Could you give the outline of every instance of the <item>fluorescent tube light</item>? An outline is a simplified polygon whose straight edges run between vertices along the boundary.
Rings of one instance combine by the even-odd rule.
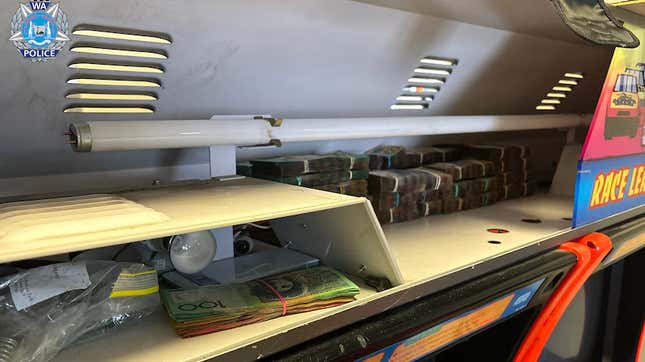
[[[560,86],[556,86],[552,88],[553,91],[562,92],[571,92],[573,89],[570,87]]]
[[[81,122],[70,125],[69,131],[73,134],[69,137],[75,141],[72,146],[75,150],[84,152],[117,151],[149,149],[163,149],[201,147],[215,145],[249,145],[268,144],[271,140],[272,125],[265,120],[259,119],[244,120],[232,118],[214,121],[212,120],[190,120],[156,121],[142,120]]]
[[[268,144],[273,138],[284,143],[324,141],[431,135],[443,135],[459,133],[473,133],[549,129],[576,127],[584,124],[586,118],[577,114],[554,114],[549,112],[527,115],[447,116],[425,116],[426,112],[417,112],[414,118],[393,112],[391,117],[337,118],[311,119],[285,119],[281,127],[272,127],[270,123],[261,119],[243,119],[233,116],[229,119],[207,120],[193,120],[187,119],[167,121],[138,120],[134,119],[123,120],[75,122],[69,129],[73,135],[69,137],[76,142],[71,146],[78,151],[93,152],[202,147],[214,145],[228,145],[245,146]]]
[[[544,99],[540,102],[543,104],[561,104],[561,101],[557,99]]]

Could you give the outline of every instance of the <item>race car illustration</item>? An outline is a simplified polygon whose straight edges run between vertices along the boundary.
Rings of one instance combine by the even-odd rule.
[[[611,100],[608,106],[605,124],[604,135],[605,139],[611,139],[617,136],[624,136],[635,137],[641,122],[641,101],[639,98],[639,79],[638,74],[643,74],[638,70],[630,71],[629,69],[624,73],[618,75],[611,96]],[[637,75],[633,75],[635,71]]]

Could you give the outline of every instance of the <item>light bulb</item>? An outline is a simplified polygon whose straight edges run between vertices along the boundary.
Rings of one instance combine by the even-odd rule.
[[[191,233],[176,235],[171,239],[169,248],[170,260],[177,271],[187,274],[194,274],[199,272],[208,266],[212,261],[215,255],[217,247],[215,239],[209,230]]]

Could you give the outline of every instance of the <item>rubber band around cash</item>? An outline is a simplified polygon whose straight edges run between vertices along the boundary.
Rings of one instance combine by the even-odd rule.
[[[419,168],[415,169],[415,170],[437,177],[436,181],[437,181],[436,185],[434,186],[433,190],[439,190],[441,186],[441,177],[435,173],[430,170]]]
[[[265,281],[261,279],[256,280],[263,285],[272,292],[274,293],[276,297],[280,300],[282,307],[282,316],[285,316],[287,313],[287,302],[285,298],[271,285]]]

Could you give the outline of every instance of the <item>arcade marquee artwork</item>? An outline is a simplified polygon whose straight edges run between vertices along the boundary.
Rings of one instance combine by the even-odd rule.
[[[645,47],[641,42],[640,46],[632,49],[624,48],[616,48],[582,151],[578,167],[573,223],[574,228],[641,205],[645,202]],[[637,35],[641,40],[645,38],[645,24],[635,24],[626,22],[624,26]]]

